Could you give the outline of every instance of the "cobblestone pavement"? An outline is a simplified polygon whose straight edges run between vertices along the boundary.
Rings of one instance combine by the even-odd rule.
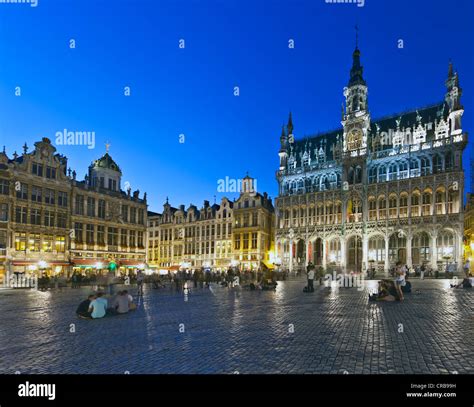
[[[413,293],[407,294],[404,302],[384,303],[368,303],[368,292],[377,282],[367,282],[364,290],[316,288],[316,293],[302,293],[304,281],[281,282],[275,292],[259,292],[213,286],[209,289],[194,289],[185,301],[184,295],[168,289],[153,290],[147,286],[136,311],[129,314],[92,321],[75,318],[76,305],[90,292],[87,288],[43,292],[20,290],[0,290],[0,373],[131,373],[332,373],[336,374],[423,373],[474,373],[474,359],[471,354],[474,335],[473,302],[474,290],[449,289],[449,280],[413,281]]]

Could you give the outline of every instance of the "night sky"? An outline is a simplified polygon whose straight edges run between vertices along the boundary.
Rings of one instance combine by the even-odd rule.
[[[150,210],[160,211],[167,195],[172,206],[195,204],[200,206],[204,200],[237,195],[217,192],[218,180],[227,177],[241,179],[247,172],[258,180],[258,189],[276,197],[279,139],[282,125],[292,110],[296,138],[339,127],[343,87],[347,85],[355,41],[355,24],[359,25],[359,46],[369,93],[369,108],[373,119],[438,102],[444,98],[449,59],[459,73],[464,105],[463,129],[470,132],[473,127],[473,73],[474,4],[473,0],[405,0],[397,1],[365,0],[364,8],[353,4],[326,4],[324,0],[200,0],[38,0],[38,7],[22,4],[0,4],[0,146],[5,145],[9,157],[26,142],[31,146],[42,137],[49,137],[54,143],[56,131],[93,131],[96,135],[96,146],[59,146],[58,151],[68,156],[70,165],[82,180],[90,162],[105,153],[105,142],[110,141],[110,153],[123,171],[122,181],[148,194]],[[467,186],[472,148],[471,144],[464,156]],[[288,49],[289,38],[295,40],[295,49]],[[124,96],[125,86],[130,86],[131,96]],[[398,39],[404,40],[404,49],[398,49]],[[234,86],[239,86],[240,96],[234,96]],[[185,39],[185,49],[179,47],[179,39]],[[15,87],[21,87],[21,96],[15,96]],[[75,40],[75,49],[70,48],[70,39]]]

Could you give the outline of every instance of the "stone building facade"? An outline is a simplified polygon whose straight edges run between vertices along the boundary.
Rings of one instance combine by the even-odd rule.
[[[372,266],[385,273],[398,261],[414,266],[426,263],[435,269],[442,269],[447,262],[455,262],[460,268],[462,261],[463,216],[462,206],[464,183],[462,154],[467,142],[467,135],[460,124],[463,111],[458,75],[450,63],[444,100],[433,105],[374,120],[370,117],[367,85],[364,79],[359,50],[356,46],[348,85],[344,89],[345,102],[341,114],[341,129],[295,140],[291,113],[287,126],[283,127],[280,139],[280,167],[276,174],[279,186],[279,195],[276,201],[277,219],[276,242],[277,252],[284,266],[292,270],[304,266],[310,261],[324,267],[330,266],[349,271],[363,271]]]
[[[273,249],[273,238],[274,212],[271,200],[266,193],[260,194],[253,190],[253,179],[247,176],[242,181],[242,187],[238,200],[232,201],[224,197],[219,204],[210,205],[206,200],[200,209],[191,204],[187,209],[183,204],[178,208],[172,207],[167,200],[161,213],[148,213],[148,263],[151,268],[172,269],[184,268],[189,269],[201,269],[226,270],[230,267],[238,267],[242,269],[257,269],[264,264],[270,266],[270,253]]]
[[[172,207],[167,200],[163,207],[162,214],[149,212],[148,221],[148,263],[151,268],[170,269],[181,267],[191,269],[210,268],[214,269],[225,270],[230,266],[232,259],[232,216],[234,203],[224,197],[219,204],[210,205],[209,201],[205,201],[200,209],[191,204],[187,209],[182,205],[178,208]]]
[[[145,262],[146,215],[147,211],[146,197],[140,200],[137,190],[133,195],[120,189],[120,170],[107,153],[90,167],[88,177],[83,181],[77,181],[75,172],[67,168],[67,158],[59,153],[48,138],[35,143],[35,149],[30,153],[25,143],[22,156],[15,153],[10,159],[4,150],[0,155],[0,279],[4,278],[6,272],[59,274],[70,275],[74,269],[85,271],[105,271],[113,261],[116,270],[137,267]]]

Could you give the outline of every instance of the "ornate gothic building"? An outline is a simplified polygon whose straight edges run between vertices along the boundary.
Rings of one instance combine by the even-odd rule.
[[[291,270],[306,265],[309,260],[318,265],[339,268],[349,271],[362,271],[371,266],[386,271],[398,261],[414,266],[426,263],[439,270],[446,262],[455,262],[461,267],[463,227],[462,203],[464,179],[462,167],[462,154],[467,142],[467,134],[463,132],[461,125],[463,110],[458,75],[450,64],[446,85],[447,89],[444,100],[436,104],[376,120],[371,119],[368,101],[368,88],[363,76],[359,48],[355,48],[348,86],[344,88],[345,104],[342,108],[341,129],[298,140],[293,136],[293,123],[291,115],[281,134],[280,167],[276,174],[279,185],[279,196],[276,201],[277,219],[276,248],[283,265]]]

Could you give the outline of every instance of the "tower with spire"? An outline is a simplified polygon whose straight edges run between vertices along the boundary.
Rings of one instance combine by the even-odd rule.
[[[448,75],[447,79],[445,83],[447,90],[445,97],[445,101],[449,109],[449,114],[448,118],[450,123],[450,133],[452,136],[462,134],[461,118],[464,112],[464,109],[461,103],[462,90],[459,85],[459,80],[458,73],[454,71],[452,62],[449,62]]]
[[[367,139],[370,126],[370,115],[368,109],[368,88],[363,76],[363,69],[360,58],[361,53],[358,47],[358,29],[356,25],[356,42],[355,49],[353,53],[353,61],[348,84],[343,93],[345,98],[345,113],[343,107],[341,123],[344,129],[343,146],[344,152],[351,152],[356,151],[356,155],[364,155],[367,147]]]

